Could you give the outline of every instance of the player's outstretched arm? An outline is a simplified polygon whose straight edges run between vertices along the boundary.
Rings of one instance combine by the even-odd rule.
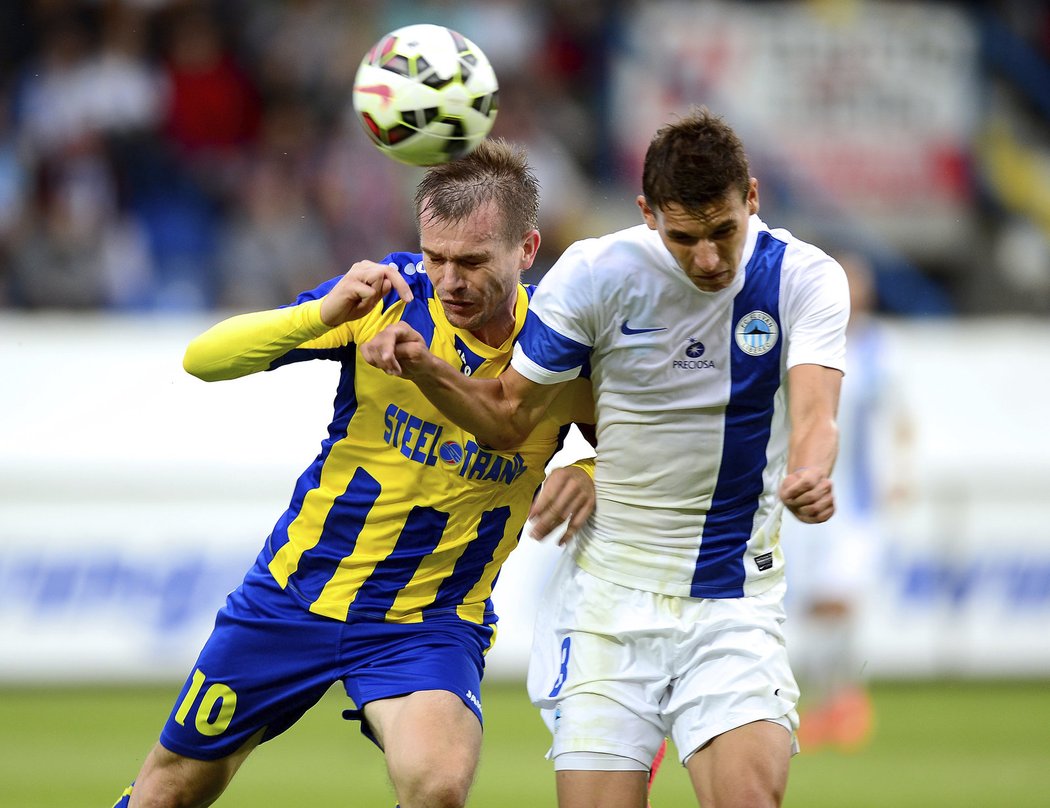
[[[233,316],[216,324],[192,340],[186,350],[183,361],[184,370],[203,381],[230,380],[268,369],[273,361],[305,342],[323,335],[331,330],[320,318],[321,301],[315,300],[300,305]]]
[[[788,372],[791,435],[788,454],[788,472],[780,487],[780,496],[786,507],[801,521],[807,523],[819,523],[831,518],[835,509],[834,496],[830,477],[837,453],[838,437],[836,418],[842,375],[841,371],[817,365],[806,364],[793,367]]]
[[[450,419],[473,434],[482,443],[494,449],[508,449],[519,445],[528,437],[563,385],[539,385],[527,379],[510,367],[498,379],[480,379],[463,375],[450,365],[433,354],[419,334],[403,321],[388,327],[360,347],[361,354],[365,361],[389,374],[412,380],[428,399]]]
[[[274,361],[296,347],[327,334],[339,325],[367,314],[394,288],[405,301],[413,300],[412,292],[395,266],[363,261],[355,264],[322,299],[277,309],[237,315],[220,322],[191,341],[184,356],[183,365],[187,372],[205,381],[217,381],[237,378],[268,369]]]

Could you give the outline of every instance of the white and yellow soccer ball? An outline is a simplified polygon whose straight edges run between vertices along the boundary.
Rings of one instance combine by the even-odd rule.
[[[385,34],[366,54],[356,74],[353,91],[353,108],[373,143],[385,154],[402,163],[425,166],[447,162],[469,153],[488,135],[495,121],[498,105],[498,82],[493,68],[480,48],[459,33],[440,25],[416,23]]]

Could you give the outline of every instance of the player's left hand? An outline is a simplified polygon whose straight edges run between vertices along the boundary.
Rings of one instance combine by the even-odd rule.
[[[802,522],[812,524],[825,522],[834,514],[835,508],[832,482],[822,470],[815,468],[800,468],[787,475],[780,486],[779,495],[785,506]]]
[[[595,494],[593,478],[582,469],[572,466],[551,470],[532,505],[529,516],[531,537],[540,542],[567,519],[565,531],[558,541],[559,545],[565,545],[587,520],[595,508]]]

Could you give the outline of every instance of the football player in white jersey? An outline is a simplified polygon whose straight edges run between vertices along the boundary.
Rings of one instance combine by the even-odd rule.
[[[529,679],[530,695],[552,728],[559,804],[564,807],[644,808],[648,770],[666,734],[672,738],[704,808],[777,806],[782,801],[796,736],[798,691],[783,642],[784,561],[778,539],[784,507],[803,522],[822,523],[835,511],[830,475],[837,452],[836,410],[843,371],[849,303],[845,273],[829,255],[758,219],[759,195],[741,140],[720,118],[701,108],[657,132],[646,153],[639,204],[644,224],[571,246],[540,283],[510,367],[496,380],[467,379],[432,355],[407,324],[394,325],[361,348],[366,362],[411,379],[441,410],[495,448],[518,442],[532,429],[561,385],[583,374],[592,378],[597,420],[596,510],[590,520],[562,513],[578,531],[552,576],[537,622]]]

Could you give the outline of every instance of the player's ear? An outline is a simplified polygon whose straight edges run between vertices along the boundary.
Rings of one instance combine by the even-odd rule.
[[[644,220],[650,230],[657,230],[657,224],[655,215],[645,199],[644,195],[637,195],[636,202],[640,209]]]
[[[523,271],[529,269],[537,256],[541,238],[539,231],[535,229],[531,229],[526,235],[522,245],[522,264],[521,268]]]
[[[759,212],[760,205],[758,187],[758,179],[753,177],[750,180],[747,198],[747,203],[749,215],[753,215]]]

